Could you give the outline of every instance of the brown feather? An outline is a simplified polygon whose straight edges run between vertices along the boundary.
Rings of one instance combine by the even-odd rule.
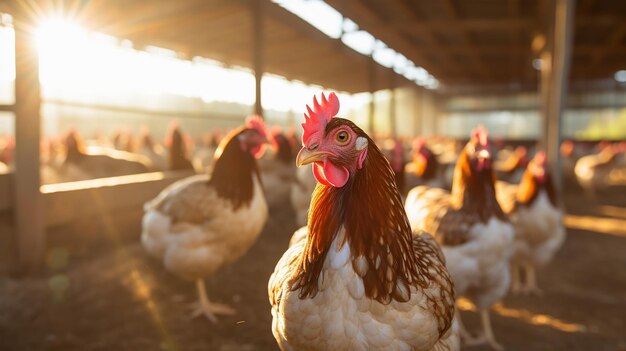
[[[218,196],[232,201],[235,210],[242,206],[248,206],[253,196],[253,176],[257,176],[260,183],[261,181],[257,164],[253,156],[248,152],[242,149],[241,144],[238,139],[241,134],[250,129],[241,126],[227,134],[222,140],[215,153],[215,163],[211,177],[208,184],[216,189]]]

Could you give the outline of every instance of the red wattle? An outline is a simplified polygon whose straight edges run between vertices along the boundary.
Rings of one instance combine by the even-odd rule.
[[[251,147],[250,153],[257,159],[261,158],[263,155],[265,151],[265,144],[261,144],[252,148]]]
[[[344,186],[347,182],[349,178],[349,171],[344,167],[334,165],[329,161],[327,160],[323,162],[314,162],[313,169],[314,175],[319,182],[324,185],[329,186],[336,187],[340,187]]]

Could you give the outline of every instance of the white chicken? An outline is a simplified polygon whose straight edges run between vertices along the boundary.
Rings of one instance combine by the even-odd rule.
[[[262,120],[256,116],[247,120],[247,127],[240,127],[230,132],[222,141],[216,151],[215,164],[211,177],[207,175],[196,175],[174,183],[162,191],[159,196],[145,205],[145,214],[143,218],[142,244],[151,255],[163,261],[166,269],[179,276],[196,282],[199,298],[199,305],[194,315],[204,314],[210,321],[216,321],[215,314],[233,314],[234,310],[226,305],[211,303],[207,296],[203,279],[211,275],[222,267],[235,261],[248,251],[262,231],[268,216],[268,210],[255,158],[260,158],[267,136]]]
[[[497,202],[495,191],[495,179],[487,131],[479,126],[472,134],[471,138],[459,156],[455,168],[451,194],[444,190],[419,186],[410,191],[406,201],[406,210],[413,230],[425,230],[433,234],[440,245],[446,258],[447,265],[454,282],[457,295],[469,298],[479,308],[482,320],[483,334],[475,339],[461,327],[462,335],[468,344],[487,343],[496,349],[503,349],[495,340],[489,316],[489,308],[506,295],[510,282],[509,261],[513,250],[514,228]]]
[[[536,281],[535,269],[547,264],[564,242],[566,232],[563,223],[563,214],[557,201],[557,195],[546,162],[546,156],[544,152],[538,152],[528,166],[519,185],[514,185],[502,182],[498,182],[496,187],[498,200],[504,210],[510,217],[516,231],[515,242],[515,249],[511,263],[512,279],[511,290],[515,293],[519,292],[540,294]],[[522,284],[521,278],[522,272],[524,277],[524,284]]]
[[[318,184],[313,195],[308,225],[294,234],[292,244],[278,263],[268,285],[273,321],[272,330],[280,348],[288,350],[458,350],[458,337],[453,333],[454,291],[440,249],[429,234],[412,235],[394,179],[393,169],[370,137],[351,121],[341,118],[333,118],[339,109],[339,101],[333,92],[328,99],[323,95],[321,105],[315,100],[315,111],[309,110],[304,127],[304,145],[297,157],[298,166],[312,163]]]
[[[575,168],[575,172],[578,182],[589,198],[595,199],[598,192],[619,184],[616,175],[620,174],[622,169],[626,169],[626,164],[624,157],[624,152],[626,149],[626,144],[610,144],[603,147],[599,153],[581,157],[576,163]]]

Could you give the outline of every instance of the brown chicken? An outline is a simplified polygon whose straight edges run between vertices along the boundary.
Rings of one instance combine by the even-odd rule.
[[[457,349],[458,341],[452,327],[454,311],[453,286],[445,266],[442,253],[430,235],[424,233],[412,234],[394,179],[394,173],[389,163],[370,137],[351,121],[341,118],[333,118],[339,110],[339,102],[334,93],[327,99],[322,95],[321,105],[315,99],[314,110],[309,109],[303,128],[303,147],[297,157],[297,165],[313,164],[314,175],[319,183],[314,192],[307,226],[295,233],[291,246],[277,264],[268,286],[273,318],[273,333],[282,350],[410,350]]]

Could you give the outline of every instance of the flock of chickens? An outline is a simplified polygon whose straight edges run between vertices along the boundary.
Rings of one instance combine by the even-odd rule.
[[[302,135],[302,147],[293,162],[294,141],[276,131],[270,132],[260,118],[254,116],[222,139],[215,152],[215,160],[209,175],[194,176],[175,183],[146,205],[141,240],[148,253],[163,261],[167,271],[196,282],[200,302],[194,312],[216,322],[216,315],[236,313],[234,308],[209,300],[203,280],[217,270],[243,256],[261,233],[271,207],[282,199],[290,199],[302,227],[294,233],[267,286],[273,319],[272,331],[281,350],[458,350],[461,344],[488,344],[500,350],[491,326],[488,309],[510,292],[538,293],[535,269],[548,263],[565,239],[561,210],[543,151],[537,153],[523,168],[519,185],[498,181],[491,142],[484,127],[475,128],[453,167],[450,192],[441,188],[446,172],[437,167],[437,158],[422,139],[413,144],[413,162],[404,165],[402,146],[382,151],[364,131],[349,120],[337,117],[339,102],[334,92],[307,106]],[[477,337],[464,328],[454,303],[460,296],[471,300],[480,312],[483,330]],[[272,144],[273,155],[262,157],[266,142]]]
[[[506,161],[498,161],[486,129],[478,126],[448,168],[423,138],[413,141],[410,163],[405,162],[402,143],[396,142],[381,148],[363,130],[349,120],[338,117],[339,101],[334,92],[307,107],[300,141],[277,130],[269,130],[261,118],[254,116],[219,140],[213,137],[207,144],[210,151],[189,159],[186,140],[177,125],[172,125],[163,149],[145,131],[132,152],[86,144],[75,130],[68,133],[60,144],[42,147],[42,175],[45,182],[69,181],[169,169],[198,169],[207,171],[171,184],[145,206],[141,242],[149,254],[162,261],[167,270],[196,284],[199,300],[193,313],[217,322],[217,316],[237,313],[232,307],[209,300],[203,280],[245,254],[262,232],[272,207],[288,200],[296,211],[300,229],[295,232],[269,280],[268,293],[273,319],[272,332],[281,350],[457,350],[464,345],[487,344],[497,350],[503,349],[493,334],[488,310],[508,293],[541,293],[536,280],[536,269],[548,264],[565,239],[561,207],[544,152],[538,151],[531,159],[523,147],[512,151]],[[610,179],[626,175],[625,145],[621,144],[604,145],[599,153],[580,157],[577,163],[567,164],[577,151],[575,145],[563,144],[565,176],[576,176],[585,189],[597,189]],[[477,336],[465,329],[455,304],[461,296],[471,301],[479,311],[483,329]],[[7,142],[0,149],[2,165],[8,161]],[[263,153],[269,143],[271,152]]]

